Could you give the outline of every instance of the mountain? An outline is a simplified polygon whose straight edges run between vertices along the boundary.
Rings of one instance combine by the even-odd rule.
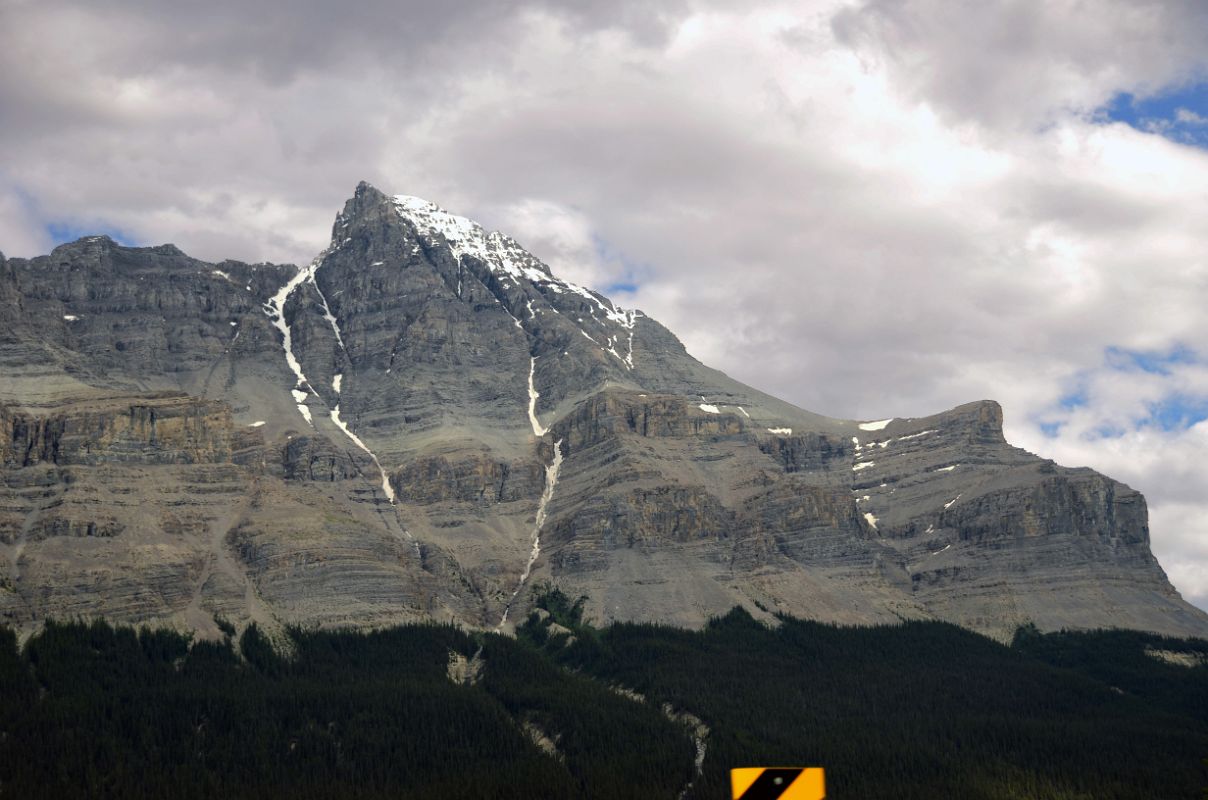
[[[530,607],[532,587],[551,582],[571,596],[586,595],[589,619],[655,621],[695,627],[738,604],[762,620],[777,612],[850,624],[939,618],[1005,639],[1024,621],[1043,629],[1121,627],[1178,635],[1208,635],[1208,616],[1181,600],[1150,552],[1145,501],[1139,493],[1089,469],[1066,469],[1007,444],[999,405],[983,400],[926,418],[864,422],[823,417],[768,396],[694,360],[671,332],[649,317],[560,279],[517,242],[417,198],[387,195],[362,182],[336,219],[330,247],[308,266],[200,262],[169,245],[128,249],[103,236],[81,239],[40,258],[0,261],[0,622],[27,629],[50,617],[103,616],[120,621],[162,621],[216,635],[218,622],[368,627],[426,619],[508,628]]]

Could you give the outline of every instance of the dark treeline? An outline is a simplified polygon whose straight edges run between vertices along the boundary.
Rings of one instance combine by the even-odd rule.
[[[1010,648],[948,624],[918,623],[876,628],[845,628],[784,618],[773,630],[737,610],[698,632],[631,623],[598,630],[582,622],[582,605],[550,589],[514,639],[435,625],[408,626],[375,633],[290,632],[286,647],[274,646],[255,626],[224,642],[193,642],[178,633],[83,623],[49,624],[20,649],[12,632],[0,628],[0,797],[157,797],[674,798],[693,776],[693,745],[687,731],[661,713],[663,703],[698,716],[710,727],[704,770],[689,797],[728,798],[728,770],[735,765],[825,766],[831,798],[1170,798],[1202,798],[1208,749],[1208,667],[1167,664],[1146,651],[1208,653],[1208,643],[1124,632],[1046,634],[1023,628]],[[474,685],[449,680],[449,654],[479,658],[485,665]],[[611,689],[622,686],[647,696],[642,704]],[[553,621],[572,632],[550,635]]]
[[[579,605],[553,590],[542,599],[553,621],[573,631],[574,642],[566,646],[567,635],[549,637],[549,621],[530,616],[520,634],[564,665],[631,688],[653,700],[696,713],[712,728],[699,797],[727,797],[729,767],[748,765],[825,766],[830,798],[914,798],[1167,799],[1204,797],[1208,748],[1208,667],[1168,665],[1145,653],[1146,648],[1208,654],[1208,642],[1172,640],[1133,631],[1042,635],[1022,628],[1011,648],[944,622],[918,622],[886,627],[851,628],[785,618],[772,630],[738,609],[697,632],[655,625],[619,624],[598,631],[582,624]]]
[[[190,641],[177,633],[119,628],[98,624],[50,624],[18,654],[11,631],[0,633],[0,798],[120,797],[406,798],[675,797],[691,773],[691,744],[683,732],[654,709],[624,700],[592,679],[563,670],[531,648],[497,635],[474,637],[452,628],[432,625],[409,626],[372,634],[292,632],[292,657],[282,659],[254,626],[245,632],[239,644]],[[476,686],[455,684],[446,676],[449,652],[472,656],[480,646],[489,666]],[[557,738],[558,758],[543,753],[522,730],[526,721]]]

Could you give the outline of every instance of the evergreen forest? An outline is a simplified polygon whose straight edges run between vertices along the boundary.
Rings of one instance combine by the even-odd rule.
[[[729,798],[728,770],[740,766],[824,766],[829,798],[928,798],[1085,800],[1204,798],[1208,778],[1208,642],[1121,631],[1043,633],[1025,626],[1008,646],[948,624],[922,621],[882,627],[844,627],[784,617],[769,627],[738,608],[698,632],[642,623],[595,627],[583,620],[583,603],[546,586],[534,611],[512,637],[428,624],[371,632],[290,630],[271,637],[253,625],[220,641],[195,641],[175,631],[114,627],[104,621],[50,623],[21,646],[12,630],[0,629],[0,798],[122,797],[205,798]]]

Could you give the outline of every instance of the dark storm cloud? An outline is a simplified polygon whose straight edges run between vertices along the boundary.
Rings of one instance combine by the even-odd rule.
[[[57,32],[78,40],[93,40],[84,46],[104,52],[103,65],[126,74],[150,74],[171,66],[209,69],[219,72],[250,72],[274,82],[285,82],[305,71],[370,60],[410,69],[450,65],[497,55],[513,36],[517,20],[530,11],[553,15],[566,24],[571,35],[611,29],[625,32],[644,44],[664,41],[670,24],[690,4],[677,0],[655,3],[630,1],[561,3],[542,0],[452,0],[430,3],[400,3],[395,0],[366,0],[352,4],[303,0],[267,0],[251,3],[229,0],[188,1],[126,0],[94,4],[58,0],[8,1],[5,14],[10,40],[35,31],[46,36]]]

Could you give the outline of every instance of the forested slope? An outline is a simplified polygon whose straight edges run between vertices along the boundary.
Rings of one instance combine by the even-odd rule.
[[[784,618],[772,629],[737,610],[700,631],[628,623],[597,630],[581,621],[581,607],[556,590],[547,592],[515,638],[423,624],[370,633],[291,631],[288,639],[270,643],[255,627],[223,642],[195,642],[173,632],[114,628],[105,623],[50,624],[20,649],[12,632],[0,631],[0,797],[596,797],[674,798],[691,783],[689,798],[728,798],[728,769],[748,765],[824,765],[831,798],[1199,798],[1207,782],[1202,761],[1208,753],[1208,642],[1125,632],[1046,634],[1023,628],[1010,647],[940,622],[854,629]],[[695,775],[693,738],[705,730],[703,774]],[[704,727],[688,726],[678,712],[690,712]]]

